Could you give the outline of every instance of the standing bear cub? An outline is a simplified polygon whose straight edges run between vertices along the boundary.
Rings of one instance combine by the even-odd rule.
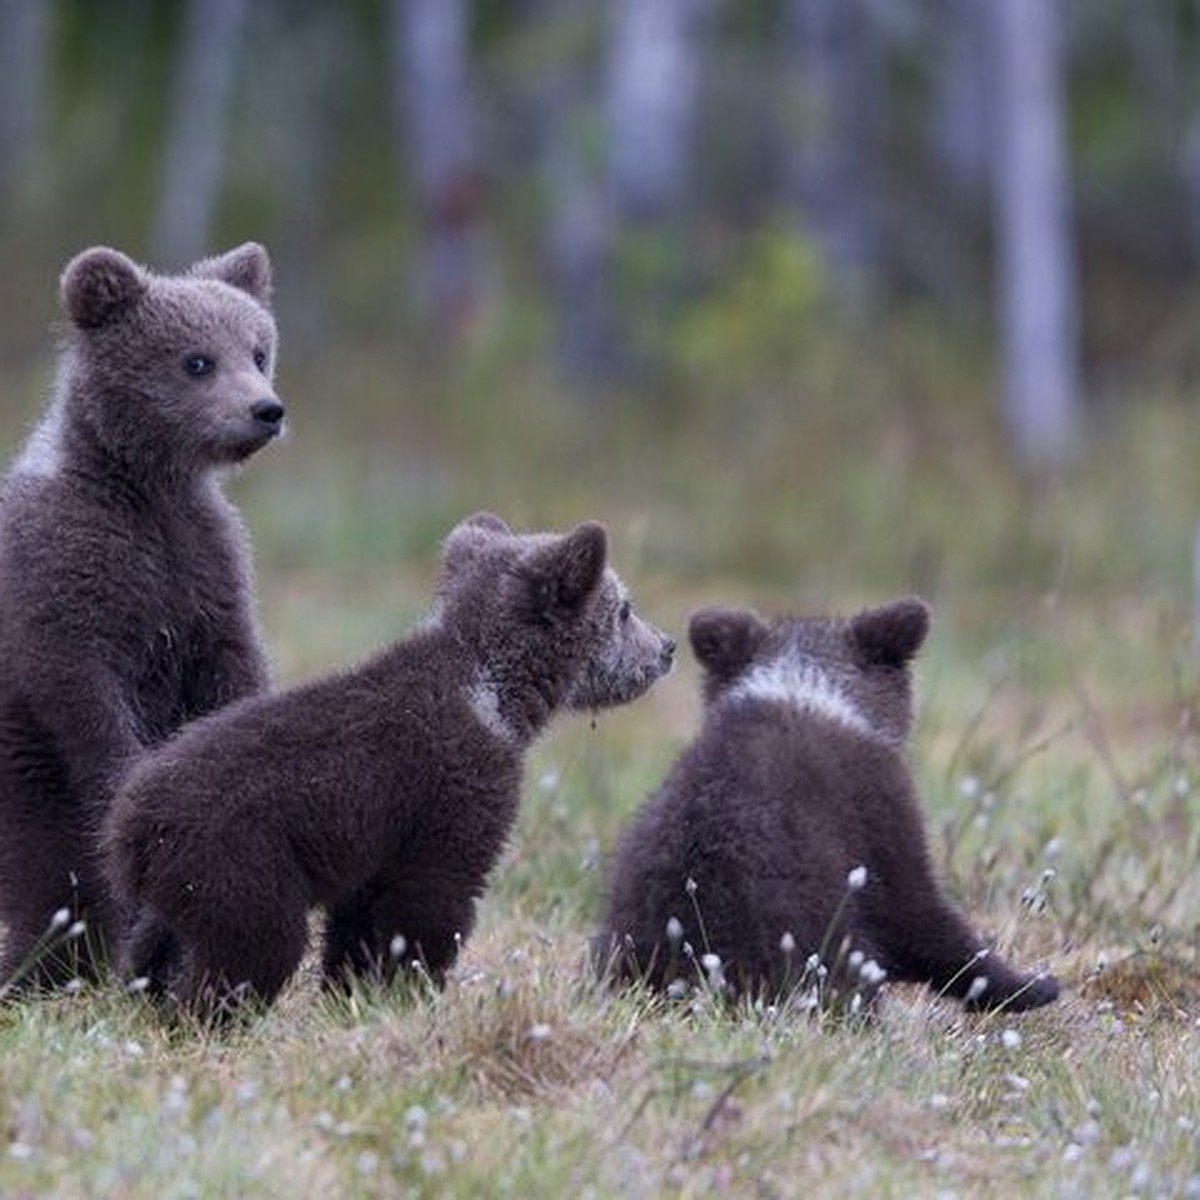
[[[482,513],[459,524],[447,539],[435,611],[414,632],[357,668],[273,695],[247,699],[186,728],[175,739],[139,760],[114,804],[105,836],[109,865],[119,890],[145,914],[129,946],[128,968],[200,1015],[220,1017],[244,997],[270,1002],[299,964],[307,943],[307,913],[315,906],[326,910],[323,974],[335,986],[357,976],[387,981],[399,965],[420,963],[439,981],[473,926],[474,910],[517,814],[524,751],[556,711],[598,709],[636,699],[670,668],[675,644],[634,614],[622,584],[607,564],[604,527],[586,522],[567,535],[515,535],[498,517]]]
[[[924,982],[973,1006],[1024,1009],[1046,1004],[1058,995],[1053,977],[1020,974],[991,952],[941,892],[929,862],[921,815],[903,753],[914,709],[909,664],[929,631],[925,603],[910,597],[851,618],[763,620],[752,612],[715,608],[696,612],[690,624],[690,642],[704,673],[706,712],[702,730],[619,842],[598,950],[618,975],[674,991],[707,976],[736,993],[780,997],[804,983],[804,992],[872,1000],[883,977]]]
[[[70,322],[51,403],[3,482],[0,503],[0,920],[8,929],[0,964],[0,986],[17,981],[52,987],[77,976],[95,977],[124,922],[103,875],[97,840],[115,782],[132,759],[189,720],[264,686],[266,670],[255,619],[246,538],[237,514],[221,493],[217,471],[247,458],[281,432],[283,409],[272,387],[277,332],[269,308],[272,272],[263,248],[248,244],[173,277],[155,276],[115,250],[94,247],[70,261],[61,279],[61,299]],[[85,922],[88,936],[65,945],[49,935],[73,919]]]

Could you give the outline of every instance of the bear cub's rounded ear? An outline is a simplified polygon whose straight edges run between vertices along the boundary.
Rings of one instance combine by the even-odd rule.
[[[497,537],[512,536],[509,527],[501,518],[490,512],[479,512],[462,520],[453,528],[443,544],[442,561],[449,571],[458,571],[468,564],[477,560],[481,553],[493,546]]]
[[[767,623],[751,610],[712,607],[699,610],[692,615],[689,625],[689,638],[695,658],[709,674],[720,681],[730,681],[739,675],[752,661],[770,629]]]
[[[94,247],[75,256],[66,266],[61,277],[60,294],[64,309],[74,324],[83,329],[98,329],[134,305],[145,293],[149,284],[148,274],[127,256],[116,250],[105,247]]]
[[[223,254],[202,260],[194,265],[189,272],[194,276],[222,281],[248,294],[265,307],[269,307],[273,291],[272,270],[269,255],[263,246],[255,242],[248,242]]]
[[[882,606],[865,610],[851,620],[851,632],[855,642],[868,663],[896,667],[905,666],[924,643],[930,628],[931,613],[927,604],[918,597],[910,596]]]
[[[511,535],[511,530],[507,523],[495,513],[488,511],[480,511],[466,518],[460,523],[460,527],[468,526],[491,531],[498,534]]]
[[[576,613],[586,604],[601,583],[607,563],[607,535],[604,525],[589,520],[529,555],[523,566],[522,573],[532,589],[532,604],[539,617],[544,617],[557,613]]]

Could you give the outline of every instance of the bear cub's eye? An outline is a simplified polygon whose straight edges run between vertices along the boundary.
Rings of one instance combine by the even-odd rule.
[[[262,350],[256,350],[253,356],[253,360],[256,367],[261,373],[266,374],[268,363],[268,356],[266,352]]]
[[[618,610],[618,619],[621,624],[627,623],[630,618],[632,610],[631,602],[627,599],[622,601]]]
[[[201,354],[194,354],[186,357],[182,364],[184,372],[192,378],[202,378],[211,374],[216,369],[216,361],[211,357]]]

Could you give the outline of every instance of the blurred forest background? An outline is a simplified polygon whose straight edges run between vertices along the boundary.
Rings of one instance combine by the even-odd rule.
[[[935,599],[984,587],[1039,596],[1074,584],[1088,594],[1163,600],[1176,627],[1190,613],[1200,244],[1200,4],[1187,0],[309,0],[0,0],[0,364],[4,450],[10,454],[46,397],[59,269],[78,248],[104,241],[165,270],[252,237],[274,256],[291,440],[250,466],[242,489],[267,573],[318,565],[364,573],[421,553],[467,508],[497,507],[513,520],[558,525],[593,514],[612,521],[630,557],[684,579],[753,581],[820,604],[917,587]]]

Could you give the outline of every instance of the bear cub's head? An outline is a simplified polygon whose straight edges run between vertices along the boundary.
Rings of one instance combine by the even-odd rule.
[[[159,276],[114,249],[94,246],[68,262],[61,279],[61,301],[71,325],[67,403],[108,453],[132,463],[202,469],[242,461],[282,432],[284,409],[273,388],[278,333],[270,310],[271,265],[264,247],[249,242],[225,254],[198,262],[180,276]]]
[[[930,610],[921,599],[909,597],[863,611],[853,618],[784,618],[769,620],[745,609],[709,608],[694,613],[688,630],[693,651],[703,670],[705,698],[709,706],[730,702],[764,701],[788,704],[826,717],[895,746],[903,745],[911,729],[914,706],[910,662],[925,641],[930,625]]]
[[[672,668],[675,641],[635,614],[628,592],[607,561],[607,536],[603,525],[586,521],[567,534],[516,534],[496,515],[482,512],[464,520],[450,533],[443,550],[443,570],[438,589],[437,619],[469,647],[489,681],[501,688],[508,684],[535,688],[552,709],[561,705],[576,710],[593,710],[626,703],[640,696]]]

